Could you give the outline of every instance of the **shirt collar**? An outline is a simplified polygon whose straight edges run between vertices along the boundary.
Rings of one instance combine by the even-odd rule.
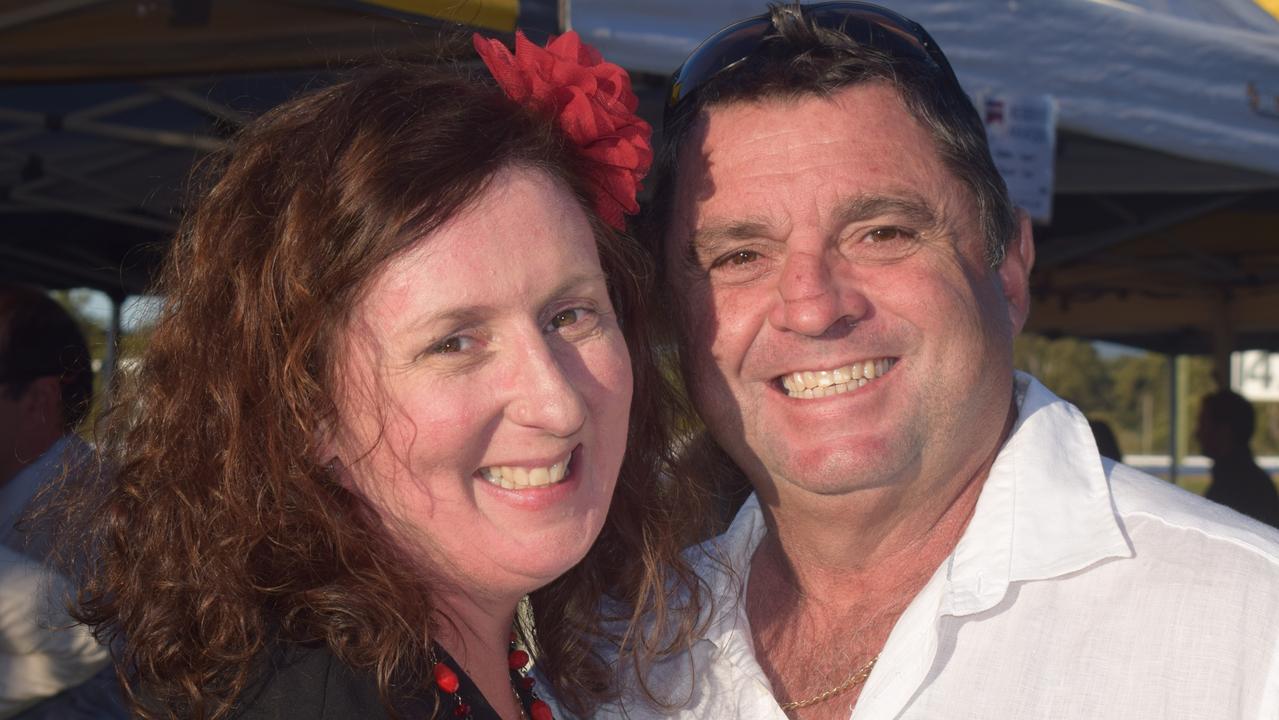
[[[756,494],[752,493],[737,513],[729,528],[722,534],[701,546],[702,555],[694,560],[699,569],[699,575],[704,579],[714,601],[706,606],[714,614],[707,623],[705,637],[721,649],[732,647],[753,648],[745,607],[745,591],[754,552],[766,534],[767,528]],[[731,642],[735,638],[741,642]]]
[[[985,482],[973,517],[947,563],[948,590],[941,606],[944,613],[963,615],[984,611],[1002,600],[1010,583],[1051,578],[1075,572],[1109,558],[1131,557],[1133,553],[1114,507],[1109,484],[1087,420],[1077,408],[1057,397],[1031,376],[1017,372],[1014,383],[1019,415]]]
[[[1018,372],[1013,382],[1019,415],[985,482],[973,516],[946,565],[946,587],[940,610],[945,614],[966,615],[983,611],[1001,602],[1010,583],[1051,578],[1077,571],[1109,558],[1132,557],[1133,552],[1116,514],[1102,461],[1086,419],[1078,409],[1056,396],[1030,375]],[[756,496],[752,493],[725,533],[702,546],[703,556],[696,561],[712,593],[715,616],[709,620],[705,637],[721,648],[744,645],[729,641],[739,634],[746,648],[752,647],[743,598],[753,554],[767,530]]]

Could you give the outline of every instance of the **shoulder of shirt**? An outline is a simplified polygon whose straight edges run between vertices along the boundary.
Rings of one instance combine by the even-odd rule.
[[[371,679],[348,668],[324,646],[277,642],[268,655],[259,661],[256,678],[238,699],[232,716],[238,720],[272,720],[298,717],[319,718],[334,718],[351,717],[376,718],[385,717],[375,684]]]
[[[1219,546],[1221,551],[1251,555],[1279,569],[1279,530],[1212,502],[1163,480],[1109,459],[1103,459],[1103,466],[1111,488],[1116,513],[1125,524],[1140,519],[1149,521],[1157,531],[1171,535],[1189,533],[1197,534],[1210,544]]]

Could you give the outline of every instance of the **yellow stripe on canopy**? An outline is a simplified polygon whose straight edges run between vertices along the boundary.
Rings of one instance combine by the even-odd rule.
[[[364,0],[365,4],[378,6],[401,12],[422,15],[464,23],[473,26],[502,31],[514,31],[518,17],[519,0]]]
[[[1263,9],[1279,20],[1279,0],[1256,0],[1256,3]]]

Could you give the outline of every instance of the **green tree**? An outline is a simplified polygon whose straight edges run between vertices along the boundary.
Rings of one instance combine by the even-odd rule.
[[[1049,339],[1036,335],[1025,334],[1017,338],[1014,344],[1014,366],[1032,374],[1058,395],[1072,402],[1089,414],[1108,412],[1108,399],[1111,393],[1112,380],[1108,369],[1091,342],[1073,338]]]

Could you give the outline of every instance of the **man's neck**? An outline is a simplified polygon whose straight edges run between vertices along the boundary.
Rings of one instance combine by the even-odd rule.
[[[1017,415],[1013,406],[997,441],[969,465],[956,467],[953,476],[922,483],[887,484],[838,497],[814,496],[810,501],[761,503],[769,530],[752,557],[745,606],[757,656],[780,701],[798,701],[838,685],[843,677],[879,654],[897,620],[958,543],[974,512],[984,483]],[[821,704],[794,713],[796,717],[818,719],[836,716],[856,701],[858,689],[842,693],[840,704]]]
[[[897,482],[889,482],[837,496],[810,494],[789,483],[790,496],[760,503],[770,532],[757,550],[753,565],[762,562],[788,570],[788,580],[803,593],[823,596],[832,584],[846,591],[849,583],[863,583],[865,591],[883,583],[874,580],[878,574],[900,579],[904,571],[914,567],[926,568],[929,574],[955,547],[975,509],[982,486],[1016,419],[1017,407],[1011,405],[1002,429],[981,454],[952,467],[946,476],[925,473]]]
[[[893,589],[913,595],[918,588],[902,587],[906,577],[920,578],[920,585],[956,546],[974,510],[988,471],[988,464],[952,488],[948,502],[927,508],[911,507],[913,498],[885,489],[863,491],[877,496],[836,503],[798,519],[772,508],[764,509],[769,532],[757,549],[752,563],[752,583],[756,569],[767,567],[779,571],[777,576],[797,592],[808,597],[871,597]]]

